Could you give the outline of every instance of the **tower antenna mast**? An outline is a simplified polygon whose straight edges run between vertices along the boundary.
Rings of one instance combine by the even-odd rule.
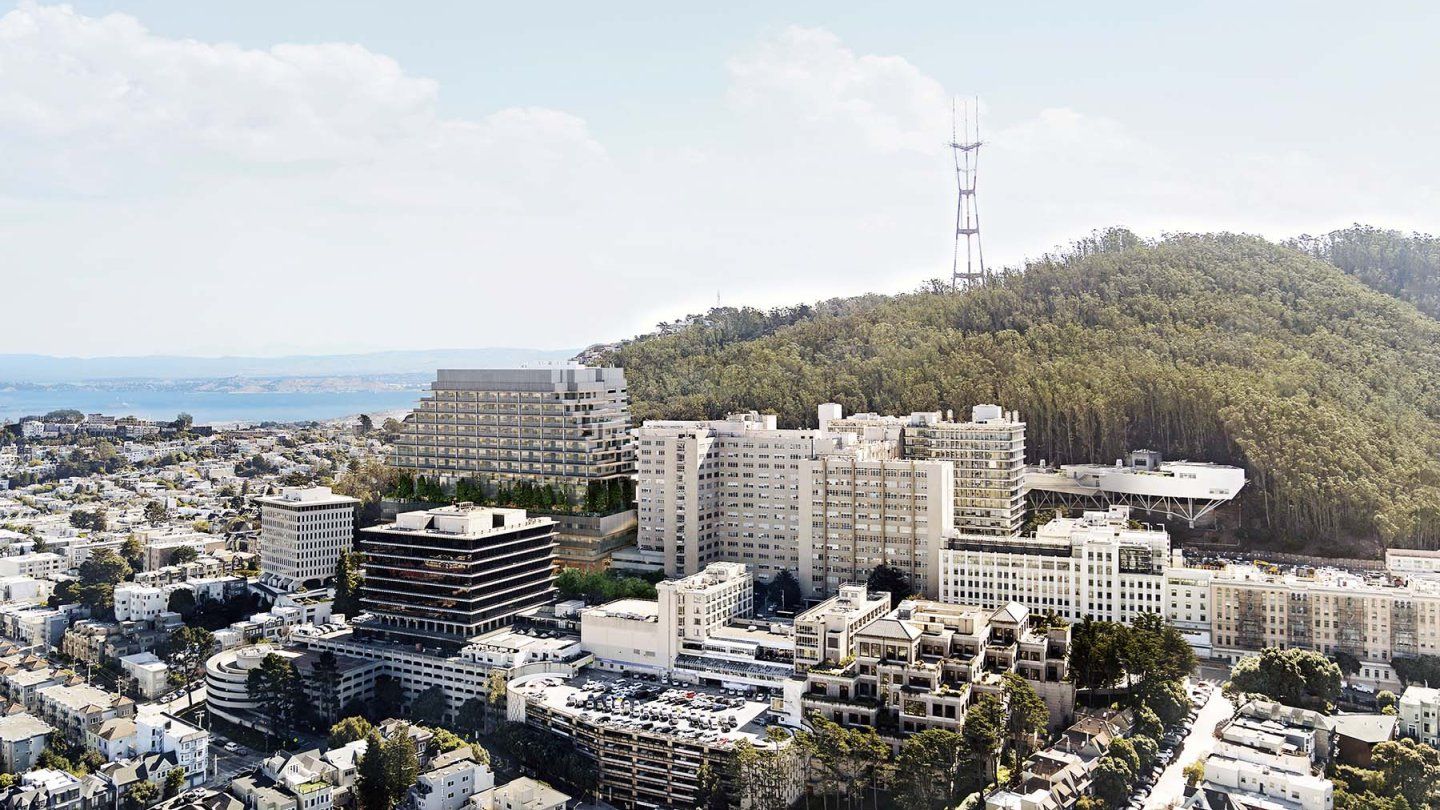
[[[973,121],[970,104],[964,105],[959,113],[960,125],[957,132],[955,103],[952,99],[952,138],[949,144],[953,155],[958,191],[956,215],[955,241],[952,265],[952,290],[958,290],[989,281],[989,274],[985,267],[980,236],[980,224],[976,194],[979,152],[982,142],[979,137],[978,98],[973,101]],[[961,258],[962,241],[964,246],[964,261],[962,267]]]

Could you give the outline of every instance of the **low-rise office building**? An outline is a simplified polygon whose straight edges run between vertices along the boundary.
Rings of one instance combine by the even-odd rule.
[[[1129,507],[1117,506],[1104,512],[1090,511],[1077,518],[1056,517],[1040,527],[1033,537],[996,539],[963,538],[952,541],[950,548],[940,553],[941,601],[996,607],[1015,600],[1038,612],[1052,612],[1072,622],[1088,616],[1100,620],[1128,622],[1142,613],[1166,613],[1166,572],[1171,562],[1170,538],[1163,528],[1132,528]]]

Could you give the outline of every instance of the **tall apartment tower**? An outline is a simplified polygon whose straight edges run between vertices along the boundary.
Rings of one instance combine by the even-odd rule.
[[[637,486],[639,552],[674,576],[690,575],[715,562],[741,563],[767,581],[784,570],[796,575],[806,595],[833,593],[842,585],[865,582],[872,568],[885,561],[909,572],[917,588],[928,594],[938,593],[938,553],[953,522],[953,473],[948,461],[899,459],[897,442],[883,430],[858,432],[776,428],[776,416],[749,412],[707,422],[647,422],[639,429]]]
[[[284,488],[278,494],[256,498],[261,510],[260,561],[261,583],[280,591],[292,592],[320,586],[332,580],[339,555],[353,547],[355,512],[360,500],[335,494],[327,487]]]
[[[822,454],[801,466],[802,517],[797,540],[800,562],[798,575],[805,594],[835,594],[845,585],[866,583],[871,570],[883,563],[904,570],[916,590],[930,596],[939,595],[940,555],[953,524],[953,465],[941,460],[898,459],[875,451],[885,445],[861,444]]]
[[[973,408],[970,422],[956,422],[948,412],[918,412],[905,416],[886,416],[861,412],[845,418],[838,404],[826,403],[817,409],[822,430],[831,433],[847,433],[871,440],[880,439],[897,444],[901,458],[947,461],[954,467],[954,528],[963,535],[1011,537],[1020,534],[1025,514],[1024,489],[1025,423],[1019,420],[1018,412],[1007,412],[995,405],[978,405]]]
[[[817,430],[777,430],[775,416],[750,412],[712,421],[648,421],[639,429],[637,465],[638,551],[662,565],[667,575],[675,577],[696,573],[713,561],[743,563],[766,580],[783,570],[796,571],[800,562],[796,541],[802,516],[799,488],[799,468],[815,456],[818,444],[829,441]]]
[[[509,624],[517,613],[548,602],[553,597],[555,522],[547,517],[529,517],[524,510],[481,507],[465,504],[399,514],[394,523],[361,530],[360,547],[366,557],[362,607],[376,622],[367,629],[384,635],[460,644],[473,637]]]
[[[522,485],[549,489],[579,509],[595,502],[596,487],[607,492],[607,505],[581,515],[558,509],[553,516],[559,524],[558,556],[562,564],[591,568],[605,566],[610,551],[628,542],[636,522],[630,503],[618,503],[614,493],[628,492],[635,467],[627,386],[623,369],[575,367],[552,369],[478,370],[440,369],[430,395],[422,399],[395,446],[391,466],[451,488],[466,478],[489,493]]]
[[[1022,528],[1025,512],[1023,487],[1026,426],[1015,412],[1005,412],[997,405],[977,405],[972,410],[972,418],[969,422],[936,421],[905,429],[904,452],[908,458],[947,460],[954,466],[955,527],[961,534],[1006,537],[1018,536]]]

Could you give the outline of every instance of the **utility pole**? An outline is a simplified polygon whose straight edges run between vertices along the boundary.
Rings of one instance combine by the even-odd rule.
[[[980,223],[976,198],[976,183],[978,172],[978,156],[982,142],[979,135],[978,99],[962,106],[959,112],[959,124],[957,129],[957,112],[952,100],[952,138],[949,145],[952,150],[957,182],[957,202],[954,251],[952,265],[952,290],[958,290],[989,282],[989,274],[985,267],[980,237]],[[964,245],[964,264],[960,263],[962,241]]]

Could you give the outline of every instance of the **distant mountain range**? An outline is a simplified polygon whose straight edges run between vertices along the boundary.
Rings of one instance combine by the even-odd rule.
[[[497,347],[493,348],[392,351],[356,354],[268,357],[121,356],[85,358],[22,354],[0,354],[0,383],[74,383],[104,380],[186,380],[232,378],[318,377],[420,374],[432,374],[438,368],[482,368],[564,364],[578,349],[549,350]]]

